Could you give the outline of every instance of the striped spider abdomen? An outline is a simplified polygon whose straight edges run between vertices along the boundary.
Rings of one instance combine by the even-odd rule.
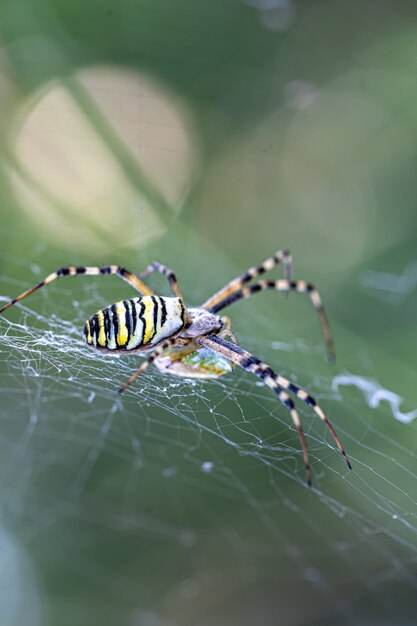
[[[171,297],[161,297],[154,295],[150,296],[138,297],[117,302],[96,312],[86,323],[84,329],[84,334],[87,344],[95,348],[116,351],[144,350],[153,348],[163,340],[177,334],[184,326],[187,320],[185,309],[181,298]]]

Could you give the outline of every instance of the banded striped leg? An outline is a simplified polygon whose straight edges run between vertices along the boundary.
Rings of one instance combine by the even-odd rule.
[[[90,276],[103,275],[117,275],[125,281],[132,287],[138,291],[143,295],[153,295],[153,291],[134,274],[124,268],[114,265],[100,267],[90,266],[76,267],[72,266],[61,268],[52,273],[36,285],[19,295],[0,309],[0,314],[10,307],[42,287],[49,284],[55,280],[63,276],[86,275]]]
[[[249,268],[246,272],[230,281],[222,288],[201,305],[202,308],[212,311],[217,310],[217,305],[224,300],[243,287],[246,283],[260,275],[272,269],[282,261],[284,264],[284,275],[286,280],[291,280],[292,266],[292,260],[291,253],[287,250],[279,250],[273,255],[260,264]]]
[[[160,273],[166,277],[169,283],[171,290],[176,297],[183,299],[181,293],[178,281],[175,274],[171,269],[160,263],[156,261],[154,261],[143,271],[137,276],[141,279],[145,278],[155,271]]]
[[[176,337],[171,337],[160,344],[146,359],[128,380],[128,381],[119,388],[118,393],[121,394],[147,369],[150,364],[163,353],[165,349],[175,344],[178,345],[185,346],[192,341],[188,340],[179,339]]]
[[[295,426],[297,430],[303,453],[307,479],[308,484],[311,485],[310,467],[308,454],[304,436],[298,414],[294,406],[293,402],[284,389],[294,394],[300,399],[310,406],[325,424],[332,436],[349,469],[352,469],[350,462],[342,445],[334,429],[328,420],[320,406],[316,402],[309,394],[285,378],[275,373],[267,364],[263,363],[250,353],[216,335],[208,335],[197,338],[195,342],[209,348],[221,354],[244,369],[254,374],[263,380],[278,396],[281,401],[289,410]]]
[[[299,293],[307,293],[318,314],[322,329],[323,334],[325,341],[328,360],[331,362],[335,362],[335,353],[334,344],[327,315],[324,309],[320,295],[313,285],[303,280],[291,281],[284,279],[276,280],[261,280],[252,285],[243,288],[236,291],[225,298],[209,309],[210,312],[215,313],[224,308],[241,299],[247,298],[258,292],[268,289],[273,289],[280,292],[288,292],[293,291]]]

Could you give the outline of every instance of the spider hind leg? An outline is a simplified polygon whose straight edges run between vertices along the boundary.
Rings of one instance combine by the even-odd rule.
[[[153,295],[153,291],[149,288],[138,277],[128,270],[116,265],[102,266],[104,267],[90,266],[69,266],[61,268],[50,274],[44,279],[34,286],[19,295],[2,307],[0,309],[0,313],[19,302],[39,289],[49,284],[55,280],[62,277],[80,275],[94,276],[103,275],[116,275],[121,278],[143,295]]]
[[[152,272],[157,272],[165,276],[167,279],[172,292],[176,297],[182,298],[180,287],[177,279],[175,274],[173,270],[162,264],[157,261],[154,261],[138,275],[138,279],[143,279],[149,276]]]

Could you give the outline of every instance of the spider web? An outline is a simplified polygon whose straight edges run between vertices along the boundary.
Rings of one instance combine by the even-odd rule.
[[[413,623],[416,586],[416,449],[400,439],[408,436],[410,425],[400,424],[414,417],[394,389],[386,389],[372,378],[372,363],[367,377],[323,365],[323,350],[317,340],[276,341],[276,324],[269,308],[256,309],[256,321],[270,340],[257,339],[244,330],[255,326],[250,311],[238,335],[242,345],[309,390],[328,414],[353,462],[353,472],[347,471],[326,431],[311,411],[298,403],[312,461],[314,489],[306,489],[299,443],[288,413],[262,383],[241,370],[214,381],[185,380],[162,375],[152,367],[120,398],[116,391],[138,365],[138,357],[103,356],[85,346],[81,331],[84,320],[107,301],[104,283],[77,284],[77,301],[73,285],[63,282],[25,300],[1,319],[0,343],[2,532],[0,540],[5,558],[2,589],[11,586],[15,590],[3,601],[6,624],[83,624],[89,614],[93,623],[156,626],[196,624],[352,624]],[[15,293],[29,285],[13,285],[10,278],[2,276],[3,291]],[[49,272],[34,268],[38,278]],[[73,598],[79,597],[75,614]]]

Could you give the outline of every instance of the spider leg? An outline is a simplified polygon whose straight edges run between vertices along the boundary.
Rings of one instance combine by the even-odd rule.
[[[117,275],[125,281],[132,287],[138,291],[143,295],[153,295],[153,291],[134,274],[124,268],[114,265],[100,267],[90,266],[83,266],[79,267],[71,266],[61,268],[52,273],[36,285],[22,293],[1,308],[0,309],[0,314],[10,307],[39,289],[44,286],[63,276],[86,275],[90,276],[103,275]]]
[[[178,281],[173,271],[169,268],[163,265],[156,261],[154,261],[143,271],[138,275],[140,279],[145,278],[155,271],[160,273],[166,277],[169,283],[172,293],[177,297],[183,299],[181,293]]]
[[[284,388],[293,393],[300,399],[310,406],[325,424],[332,436],[349,469],[352,469],[350,462],[344,449],[334,429],[321,408],[314,399],[314,398],[305,391],[281,375],[276,375],[267,364],[260,363],[260,367],[264,372],[266,377],[268,377],[272,374],[275,378],[277,383]]]
[[[201,305],[202,308],[210,310],[219,310],[215,307],[221,302],[243,287],[246,283],[260,275],[272,269],[282,261],[284,264],[284,275],[286,280],[290,280],[292,271],[292,260],[291,253],[287,250],[278,250],[275,254],[267,259],[261,264],[251,267],[244,273],[228,282],[224,287],[217,292]]]
[[[309,394],[295,385],[285,378],[275,373],[267,364],[263,363],[250,353],[218,336],[212,335],[201,336],[195,339],[196,343],[207,347],[221,354],[247,371],[252,373],[263,380],[278,396],[281,401],[289,410],[297,430],[303,452],[305,466],[308,480],[310,470],[306,445],[298,414],[295,409],[293,402],[284,389],[293,393],[300,399],[310,406],[325,424],[332,436],[349,469],[352,469],[350,462],[344,449],[334,429],[328,420],[320,406],[316,402]]]
[[[229,316],[223,316],[222,319],[224,325],[224,329],[218,334],[222,337],[227,337],[231,339],[233,343],[238,344],[238,341],[236,337],[231,329],[232,324],[231,319]]]
[[[177,337],[171,337],[164,341],[144,360],[140,366],[120,388],[119,387],[118,393],[121,394],[147,369],[149,365],[169,347],[175,345],[173,344],[184,346],[191,342],[191,340],[184,340]]]
[[[262,375],[258,372],[250,369],[246,362],[252,359],[261,365],[263,364],[248,352],[216,335],[207,335],[196,338],[196,343],[205,346],[218,353],[250,372],[262,378],[265,382],[276,394],[281,402],[289,411],[298,435],[303,455],[306,477],[306,481],[309,487],[312,486],[310,461],[306,442],[301,422],[293,401],[288,394],[279,385],[272,377],[267,377]]]
[[[272,289],[281,292],[287,292],[307,293],[312,303],[318,314],[326,346],[327,355],[329,362],[335,362],[335,350],[329,322],[319,293],[313,285],[303,280],[292,281],[285,279],[280,279],[276,280],[261,280],[250,286],[245,287],[234,292],[215,305],[209,308],[210,312],[215,313],[241,299],[247,298],[258,292],[268,289]]]

